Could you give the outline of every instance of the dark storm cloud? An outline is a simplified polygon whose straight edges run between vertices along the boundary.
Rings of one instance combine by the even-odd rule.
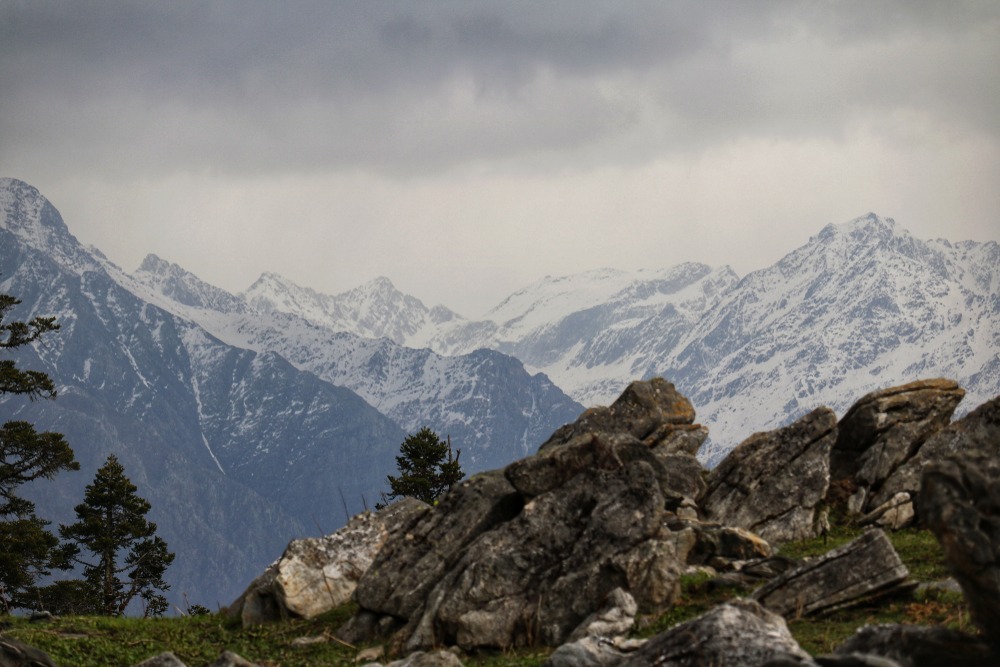
[[[963,52],[962,41],[969,29],[997,20],[989,3],[680,3],[486,2],[424,3],[321,2],[305,3],[26,2],[1,5],[0,126],[7,152],[36,156],[65,148],[99,169],[123,173],[202,169],[226,172],[365,168],[402,174],[475,161],[527,159],[582,164],[607,160],[642,160],[666,151],[693,150],[742,136],[838,135],[847,124],[871,112],[903,106],[996,133],[996,85],[975,44]],[[851,53],[870,52],[870,60],[830,61],[831,52],[849,48]],[[946,61],[933,48],[943,40],[949,47]],[[926,48],[926,58],[906,47]]]

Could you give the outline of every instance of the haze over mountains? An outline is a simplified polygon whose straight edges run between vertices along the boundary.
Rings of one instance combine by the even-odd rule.
[[[430,308],[382,278],[335,296],[323,294],[268,273],[239,295],[208,285],[183,268],[151,255],[130,275],[95,250],[81,247],[54,209],[34,188],[13,179],[0,179],[0,290],[23,299],[21,314],[55,315],[64,327],[25,355],[23,365],[50,373],[61,389],[55,402],[3,401],[6,411],[66,434],[84,469],[36,487],[40,516],[64,522],[106,454],[114,451],[153,506],[153,516],[178,559],[168,576],[178,594],[208,606],[229,602],[292,537],[332,530],[378,496],[404,435],[426,425],[453,438],[467,472],[498,467],[535,450],[557,426],[575,419],[584,406],[610,403],[631,380],[662,374],[690,398],[712,438],[700,454],[709,464],[756,430],[776,427],[822,404],[842,412],[867,391],[934,375],[955,378],[968,392],[960,413],[1000,393],[1000,246],[996,243],[919,241],[893,220],[873,214],[826,228],[777,263],[741,277],[728,268],[691,263],[652,271],[596,270],[565,277],[547,277],[510,295],[481,321],[470,321],[442,306]]]

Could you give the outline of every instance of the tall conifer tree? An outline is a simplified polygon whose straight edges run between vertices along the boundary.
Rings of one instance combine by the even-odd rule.
[[[136,493],[137,487],[125,476],[123,467],[112,454],[97,472],[94,481],[85,488],[84,502],[76,506],[77,523],[60,526],[60,534],[66,541],[66,555],[84,566],[84,578],[90,587],[101,614],[120,617],[137,596],[142,599],[144,616],[159,615],[167,610],[167,600],[158,592],[170,589],[163,577],[164,572],[174,559],[163,539],[156,535],[156,524],[144,518],[152,506]],[[88,560],[80,557],[81,546],[93,556]]]
[[[41,478],[52,479],[59,471],[80,469],[73,452],[60,433],[37,432],[31,423],[23,421],[8,421],[0,426],[0,611],[9,612],[11,608],[28,606],[24,593],[53,567],[63,567],[67,564],[56,556],[57,538],[45,529],[49,522],[36,517],[34,503],[16,495],[19,485]],[[36,317],[29,321],[5,321],[8,313],[21,302],[10,295],[0,294],[0,351],[12,350],[32,343],[46,333],[56,331],[59,326],[52,317]],[[2,359],[0,363],[0,393],[25,396],[33,400],[39,398],[56,398],[55,383],[43,372],[19,369],[13,359]]]

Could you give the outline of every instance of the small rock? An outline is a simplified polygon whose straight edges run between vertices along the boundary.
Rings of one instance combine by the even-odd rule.
[[[642,647],[619,663],[623,667],[646,667],[653,664],[659,667],[692,667],[712,665],[725,665],[729,667],[756,667],[778,657],[787,655],[806,660],[810,659],[791,635],[783,618],[765,609],[752,600],[738,599],[717,607],[700,617],[676,626],[652,638]]]
[[[876,525],[889,530],[898,530],[908,526],[914,522],[915,512],[909,492],[902,491],[897,493],[890,499],[863,517],[859,522],[861,526]]]
[[[188,667],[172,652],[167,651],[154,656],[134,665],[134,667]]]

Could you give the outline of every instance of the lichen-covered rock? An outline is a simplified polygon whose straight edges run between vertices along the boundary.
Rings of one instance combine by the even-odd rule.
[[[789,426],[774,431],[755,434],[736,447],[708,476],[707,489],[700,499],[699,504],[707,518],[725,525],[744,528],[773,543],[813,537],[818,534],[817,517],[829,484],[829,455],[836,437],[836,417],[831,409],[818,408]]]
[[[783,618],[765,609],[752,600],[738,599],[715,608],[701,617],[678,625],[650,639],[646,644],[619,663],[623,667],[646,667],[653,664],[659,667],[706,667],[720,665],[731,667],[758,667],[776,658],[786,656],[808,661],[809,657],[791,635]]]
[[[755,591],[752,597],[770,610],[787,617],[791,617],[831,610],[866,597],[884,593],[901,585],[908,579],[908,571],[883,531],[879,529],[869,529],[854,541],[832,550],[820,557],[806,562],[784,573]]]
[[[865,489],[866,502],[861,508],[861,513],[870,511],[888,500],[896,491],[887,494],[882,492],[885,482],[897,469],[914,456],[928,438],[946,426],[965,392],[953,380],[933,379],[919,381],[870,393],[855,403],[839,422],[837,440],[831,453],[831,466],[833,479],[851,478],[860,487]]]
[[[661,378],[654,378],[647,381],[632,382],[610,407],[600,407],[588,409],[574,423],[561,427],[541,446],[540,450],[566,443],[583,434],[628,434],[652,448],[661,443],[674,450],[681,449],[688,452],[693,447],[695,451],[705,438],[704,428],[694,424],[695,411],[689,400],[677,391],[674,385]]]
[[[677,595],[681,564],[662,518],[663,501],[652,466],[646,461],[627,461],[614,470],[592,469],[580,473],[560,488],[534,497],[517,517],[474,540],[449,574],[426,596],[426,607],[413,624],[406,650],[444,644],[466,648],[523,646],[539,643],[558,647],[592,612],[599,610],[616,587],[630,592],[644,612],[662,611]]]
[[[430,591],[445,575],[463,554],[468,545],[480,535],[518,515],[524,502],[499,470],[475,475],[456,486],[433,508],[388,540],[358,584],[354,598],[362,608],[399,619],[408,619],[422,607]]]
[[[961,419],[954,422],[930,436],[913,457],[897,469],[884,483],[878,493],[872,498],[872,503],[880,503],[900,492],[909,493],[911,497],[915,497],[919,489],[924,467],[933,462],[942,460],[951,455],[966,452],[981,452],[1000,457],[1000,395],[979,406]]]
[[[358,582],[388,538],[428,509],[428,505],[413,499],[405,499],[376,513],[365,512],[354,517],[341,529],[325,537],[293,540],[280,558],[258,577],[228,610],[229,615],[239,617],[245,626],[297,617],[312,618],[350,600]]]
[[[929,464],[925,469],[918,499],[919,514],[923,522],[935,535],[941,544],[950,568],[962,589],[974,620],[994,646],[1000,647],[1000,457],[988,452],[972,452]]]

